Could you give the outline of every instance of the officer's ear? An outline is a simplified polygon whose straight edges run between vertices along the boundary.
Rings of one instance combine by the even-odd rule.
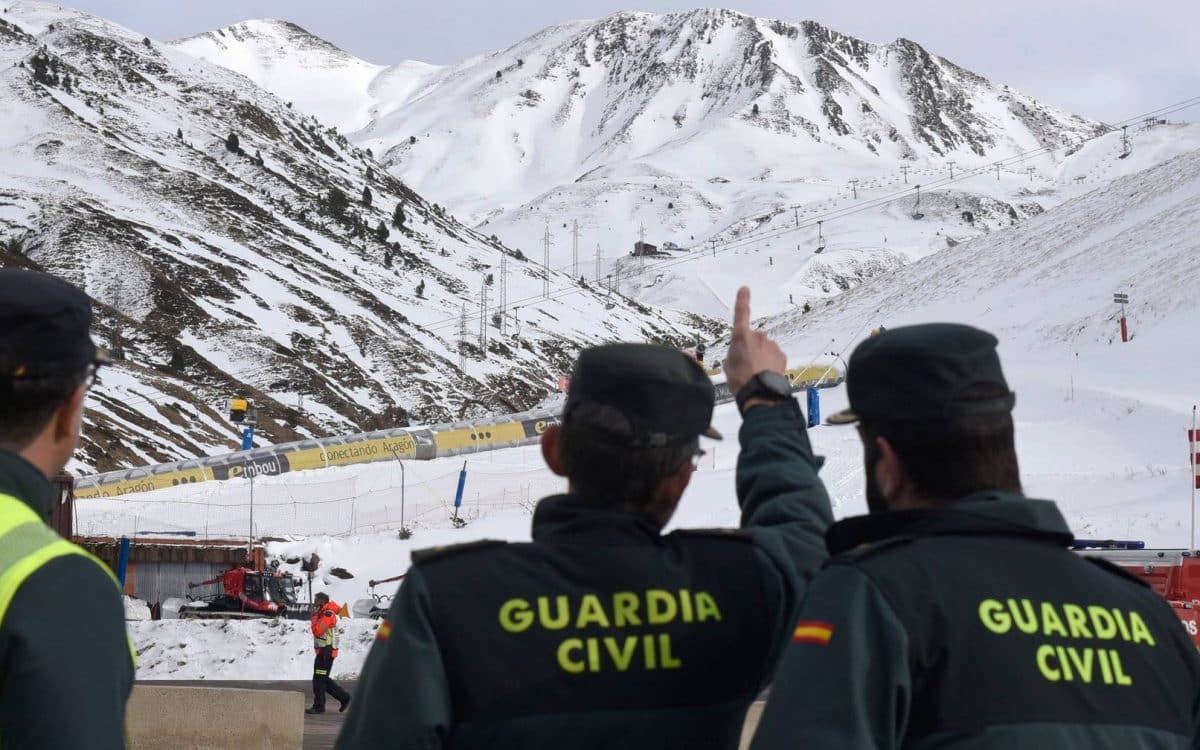
[[[55,413],[53,420],[53,437],[56,444],[71,442],[71,452],[73,452],[82,430],[84,403],[87,391],[87,386],[79,385]]]
[[[543,457],[549,469],[556,475],[563,477],[567,476],[565,467],[562,461],[561,450],[561,427],[557,425],[547,426],[542,434],[540,444]]]
[[[888,440],[882,436],[875,436],[876,454],[878,458],[873,468],[876,486],[891,510],[900,510],[910,507],[911,495],[911,488],[907,472],[900,458]]]

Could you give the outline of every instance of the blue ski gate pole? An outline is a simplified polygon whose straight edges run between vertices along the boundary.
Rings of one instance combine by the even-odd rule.
[[[807,390],[808,427],[814,427],[820,425],[820,399],[818,387],[810,386]]]
[[[457,527],[459,523],[459,509],[461,505],[464,492],[467,473],[466,470],[467,463],[465,460],[463,466],[460,472],[454,503],[454,514],[452,519]]]
[[[130,549],[131,543],[129,537],[123,536],[121,539],[117,569],[117,576],[123,591],[126,578],[127,570],[130,553]]]

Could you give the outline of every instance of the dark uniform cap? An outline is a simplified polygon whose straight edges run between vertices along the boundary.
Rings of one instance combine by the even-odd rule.
[[[658,345],[621,343],[594,347],[582,351],[573,372],[563,413],[563,423],[569,422],[572,414],[584,403],[609,407],[628,419],[632,427],[634,444],[660,445],[672,440],[691,439],[700,435],[721,440],[721,434],[710,426],[715,400],[713,382],[697,362],[678,350]]]
[[[90,300],[81,290],[58,278],[39,272],[17,269],[0,269],[0,382],[80,374],[90,365],[96,362],[98,351],[89,335],[92,313]]]
[[[1010,392],[1002,371],[996,347],[999,341],[991,334],[962,324],[935,323],[889,329],[862,342],[850,356],[846,381],[850,408],[832,415],[826,421],[832,425],[850,424],[860,421],[915,422],[936,423],[957,417],[1011,412],[1016,396]],[[989,386],[1001,395],[991,398],[970,397],[967,390],[977,386]]]

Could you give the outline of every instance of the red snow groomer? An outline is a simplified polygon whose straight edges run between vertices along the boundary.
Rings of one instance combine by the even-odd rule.
[[[308,619],[311,607],[297,601],[295,580],[290,575],[274,572],[261,572],[238,566],[210,580],[188,584],[189,600],[179,611],[179,618],[228,619],[283,617],[289,619]],[[192,590],[212,586],[212,590],[193,595]]]
[[[1200,648],[1200,552],[1181,549],[1145,549],[1144,542],[1115,540],[1076,540],[1073,547],[1083,555],[1100,558],[1118,566],[1142,580],[1169,603],[1194,643]]]

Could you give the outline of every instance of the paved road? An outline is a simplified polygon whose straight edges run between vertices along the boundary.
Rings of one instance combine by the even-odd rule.
[[[331,750],[345,715],[337,712],[338,702],[330,697],[327,701],[327,707],[333,709],[322,715],[305,715],[304,750]],[[311,681],[211,681],[207,680],[189,681],[166,680],[168,681],[138,681],[147,684],[158,684],[171,686],[218,687],[261,690],[280,690],[301,692],[305,694],[305,706],[311,705],[312,696]],[[353,695],[356,688],[356,681],[339,681],[338,683]]]
[[[345,715],[337,712],[337,701],[329,698],[327,702],[333,709],[322,715],[305,715],[305,725],[303,750],[332,750]],[[214,681],[200,680],[196,681],[141,681],[145,684],[160,684],[174,686],[225,687],[242,689],[295,691],[304,693],[306,705],[311,705],[311,681]],[[743,731],[742,748],[746,747],[759,718],[766,693],[749,710],[747,726]],[[356,681],[338,681],[340,685],[354,695],[356,688]]]

